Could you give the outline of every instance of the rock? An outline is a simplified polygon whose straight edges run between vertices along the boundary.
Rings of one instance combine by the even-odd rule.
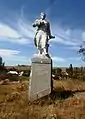
[[[9,82],[9,79],[6,79],[2,81],[2,85],[6,85],[9,84],[10,80]]]

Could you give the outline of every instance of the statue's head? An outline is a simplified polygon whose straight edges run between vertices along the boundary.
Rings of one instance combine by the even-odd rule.
[[[47,18],[46,17],[46,14],[43,12],[40,13],[40,18],[43,19]]]

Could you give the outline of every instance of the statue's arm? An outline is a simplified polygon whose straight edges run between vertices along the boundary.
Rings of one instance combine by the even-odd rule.
[[[51,36],[50,24],[48,21],[48,29],[47,27],[48,36]]]
[[[52,36],[50,27],[50,23],[48,21],[48,33],[49,39],[54,38],[56,37],[54,36]]]
[[[38,19],[36,19],[34,23],[33,22],[32,26],[35,27],[40,25],[40,20]]]

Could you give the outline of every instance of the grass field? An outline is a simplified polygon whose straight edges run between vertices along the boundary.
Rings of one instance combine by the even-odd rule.
[[[28,97],[28,90],[29,82],[25,80],[19,83],[12,83],[12,82],[7,85],[0,85],[0,119],[85,119],[85,82],[83,81],[79,82],[81,81],[62,80],[60,81],[54,80],[53,82],[54,86],[54,90],[52,95],[44,97],[44,98],[38,100],[33,102],[29,102]]]

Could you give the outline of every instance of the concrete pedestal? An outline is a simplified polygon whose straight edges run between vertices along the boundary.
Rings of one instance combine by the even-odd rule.
[[[40,56],[34,56],[31,60],[32,64],[30,77],[29,84],[29,95],[28,93],[29,97],[30,102],[31,101],[36,100],[40,98],[50,94],[52,89],[52,83],[51,85],[52,81],[52,60],[46,56],[38,55]]]

